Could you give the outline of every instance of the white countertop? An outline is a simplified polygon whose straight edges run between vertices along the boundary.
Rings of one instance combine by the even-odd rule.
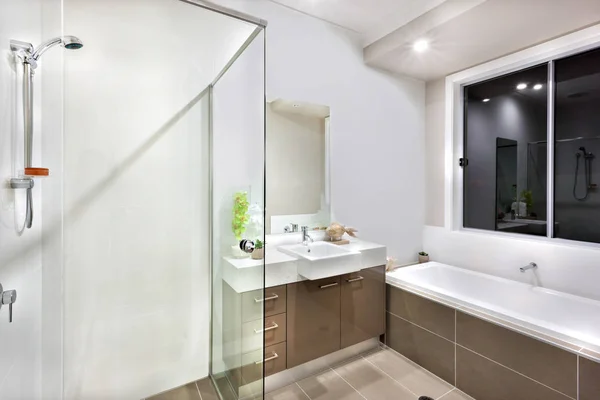
[[[277,250],[280,245],[298,242],[292,236],[284,235],[276,235],[277,237],[267,238],[267,244],[265,248],[265,260],[256,260],[249,258],[243,258],[223,257],[223,278],[236,292],[241,293],[261,289],[264,275],[265,287],[271,287],[301,281],[306,279],[298,274],[297,267],[297,258],[290,256]],[[348,238],[350,243],[342,246],[349,250],[361,252],[361,262],[362,268],[374,267],[386,264],[387,251],[386,246],[366,241],[356,238]],[[263,261],[265,266],[263,272]]]

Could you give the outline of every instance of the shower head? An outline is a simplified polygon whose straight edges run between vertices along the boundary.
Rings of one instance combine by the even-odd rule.
[[[28,57],[28,61],[34,61],[30,62],[35,69],[37,62],[44,52],[53,47],[59,44],[65,48],[71,50],[75,50],[79,49],[83,47],[83,42],[78,38],[74,36],[65,36],[54,38],[41,44],[41,45],[34,49],[33,53]]]
[[[75,50],[79,49],[83,47],[83,42],[78,38],[74,36],[64,36],[62,39],[62,44],[65,49],[71,50]]]

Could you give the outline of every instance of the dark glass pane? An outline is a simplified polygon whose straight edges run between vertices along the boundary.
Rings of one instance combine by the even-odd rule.
[[[545,236],[547,229],[546,219],[547,157],[547,63],[533,68],[465,87],[465,155],[469,163],[464,169],[464,227]]]
[[[554,213],[556,224],[554,237],[591,242],[600,242],[600,196],[596,184],[600,175],[600,161],[595,158],[600,152],[600,50],[595,50],[556,61],[555,66],[556,89],[555,96],[555,201]]]

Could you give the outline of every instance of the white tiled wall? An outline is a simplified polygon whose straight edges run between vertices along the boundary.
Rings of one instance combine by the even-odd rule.
[[[38,399],[41,395],[41,299],[42,277],[41,252],[41,185],[37,185],[33,192],[35,216],[32,229],[24,232],[22,236],[17,235],[17,227],[22,227],[25,213],[25,191],[9,189],[6,181],[23,170],[23,136],[21,86],[21,68],[12,61],[9,46],[10,38],[39,44],[42,31],[41,0],[0,2],[0,177],[2,184],[0,191],[0,283],[7,289],[15,289],[19,293],[14,308],[14,320],[12,324],[8,324],[8,306],[0,309],[0,398],[9,400],[18,399]],[[41,98],[38,91],[35,97],[36,122],[34,129],[34,161],[40,163],[40,129],[41,123],[40,104]],[[36,86],[41,84],[43,76],[41,72],[35,76]]]

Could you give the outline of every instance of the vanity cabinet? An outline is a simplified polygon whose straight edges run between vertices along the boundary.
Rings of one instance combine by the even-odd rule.
[[[385,266],[364,269],[358,272],[335,277],[312,281],[303,281],[287,285],[287,368],[293,367],[372,338],[385,334]]]
[[[311,281],[303,281],[287,285],[287,368],[291,368],[341,349],[340,335],[341,325],[341,276]]]
[[[251,394],[263,375],[268,376],[299,365],[372,338],[380,337],[385,331],[385,266],[380,266],[353,273],[317,280],[306,280],[239,294],[226,283],[223,287],[223,306],[228,312],[229,317],[223,323],[223,356],[228,369],[228,377],[234,391],[241,397]]]
[[[381,335],[385,333],[385,266],[364,269],[356,273],[342,275],[341,280],[341,349]]]

